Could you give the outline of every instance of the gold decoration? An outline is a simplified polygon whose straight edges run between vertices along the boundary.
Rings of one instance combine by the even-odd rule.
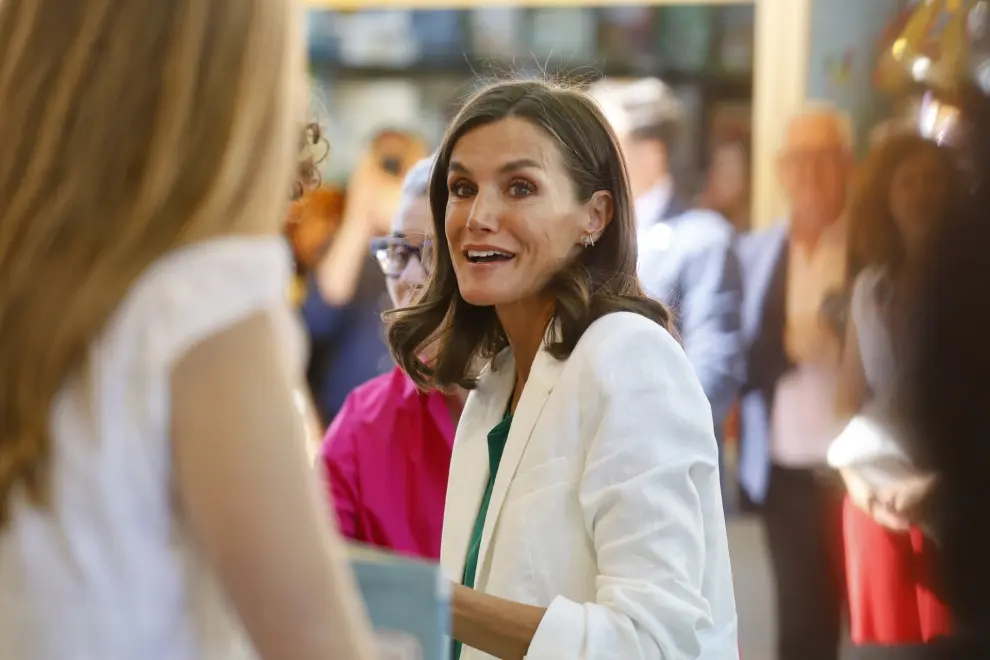
[[[940,93],[952,96],[957,90],[957,84],[964,69],[967,47],[967,19],[974,4],[974,0],[923,0],[907,21],[902,31],[882,55],[878,64],[877,81],[881,88],[888,92],[899,95],[919,86],[936,90]]]
[[[967,88],[975,88],[990,96],[990,0],[922,0],[905,22],[900,32],[883,51],[877,66],[876,79],[879,87],[903,101],[913,99],[909,116],[921,134],[941,143],[952,143],[958,139],[960,126],[960,94]]]

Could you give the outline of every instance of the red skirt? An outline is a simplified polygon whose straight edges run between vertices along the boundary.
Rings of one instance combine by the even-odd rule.
[[[847,497],[844,504],[843,520],[849,614],[852,641],[857,645],[897,645],[926,643],[936,637],[950,633],[950,618],[948,608],[936,594],[934,577],[937,549],[933,542],[915,527],[904,533],[890,530],[878,524]]]

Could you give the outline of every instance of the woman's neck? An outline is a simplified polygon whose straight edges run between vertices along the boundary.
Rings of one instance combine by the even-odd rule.
[[[925,280],[926,268],[923,258],[917,255],[908,255],[891,273],[895,290],[899,297],[910,299],[914,297]]]
[[[551,300],[538,299],[524,301],[496,307],[496,313],[509,342],[513,354],[516,370],[516,379],[512,404],[513,411],[529,376],[535,358],[543,344],[547,328],[553,313],[553,304]]]

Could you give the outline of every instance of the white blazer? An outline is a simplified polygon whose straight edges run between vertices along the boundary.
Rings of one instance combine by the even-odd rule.
[[[710,406],[680,345],[657,324],[637,314],[622,312],[608,315],[591,324],[568,360],[560,361],[540,350],[516,410],[493,490],[482,537],[475,586],[479,591],[517,602],[548,608],[529,649],[528,660],[725,660],[738,659],[737,620],[717,464],[717,452]],[[456,433],[445,510],[440,561],[451,579],[461,580],[469,541],[488,478],[487,434],[503,417],[516,374],[509,351],[500,355],[468,398]],[[491,657],[464,645],[461,660],[479,660]]]

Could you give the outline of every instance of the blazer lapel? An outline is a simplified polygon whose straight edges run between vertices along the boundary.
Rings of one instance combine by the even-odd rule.
[[[478,389],[470,393],[466,401],[457,427],[452,453],[445,504],[441,550],[441,563],[450,579],[460,583],[464,571],[467,549],[487,483],[489,472],[487,434],[502,418],[515,377],[515,370],[511,358],[506,355],[496,359],[498,368],[482,375]]]
[[[672,194],[670,199],[660,218],[660,221],[664,221],[672,219],[684,214],[690,209],[676,194]]]
[[[787,259],[787,225],[781,224],[759,235],[751,235],[745,248],[740,244],[740,260],[746,274],[743,322],[743,333],[747,344],[752,344],[762,331],[764,311],[767,304],[767,298],[771,297],[774,281],[782,262]]]
[[[539,350],[513,417],[508,438],[499,466],[492,492],[481,540],[476,584],[483,585],[487,577],[491,541],[508,489],[526,449],[534,428],[557,381],[565,363],[554,358],[545,350]]]
[[[755,301],[760,305],[754,312],[759,330],[749,347],[747,361],[750,366],[750,384],[763,390],[771,398],[780,377],[793,367],[785,348],[784,336],[786,320],[786,306],[789,254],[786,239],[774,246],[776,250],[767,256],[765,267],[767,269],[763,279],[761,291]]]

